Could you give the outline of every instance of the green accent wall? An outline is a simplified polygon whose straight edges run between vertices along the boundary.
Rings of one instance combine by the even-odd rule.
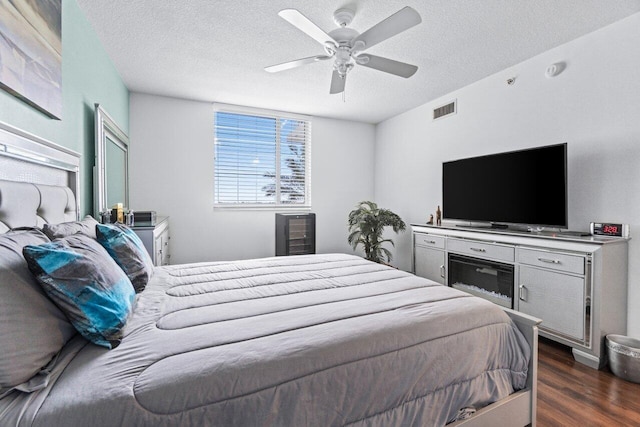
[[[0,121],[11,125],[81,153],[81,190],[80,199],[82,215],[92,213],[93,207],[94,124],[94,104],[99,102],[123,131],[129,133],[129,92],[103,47],[92,27],[74,0],[62,0],[62,80],[63,104],[62,121],[51,119],[4,91],[0,89]]]

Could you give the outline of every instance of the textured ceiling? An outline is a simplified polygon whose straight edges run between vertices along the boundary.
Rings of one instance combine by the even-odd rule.
[[[223,0],[77,0],[128,88],[133,91],[204,101],[214,101],[312,115],[375,123],[396,115],[640,11],[640,0],[372,0],[343,1]],[[323,53],[322,46],[278,16],[278,11],[294,7],[327,32],[337,27],[332,18],[333,10],[349,5],[356,8],[356,16],[350,27],[362,32],[407,5],[418,10],[423,23],[371,48],[368,53],[417,65],[420,69],[412,78],[406,79],[357,65],[348,75],[344,103],[341,95],[329,95],[332,61],[325,61],[274,74],[263,71],[266,66]]]

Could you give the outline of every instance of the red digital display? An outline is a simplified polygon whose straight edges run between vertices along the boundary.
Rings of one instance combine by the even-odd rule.
[[[611,236],[622,236],[623,233],[622,224],[602,223],[596,223],[594,227],[594,234],[606,235]]]

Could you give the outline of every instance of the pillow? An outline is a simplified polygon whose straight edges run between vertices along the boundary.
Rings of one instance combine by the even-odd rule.
[[[80,233],[96,239],[96,233],[95,229],[98,222],[88,214],[83,220],[56,224],[45,224],[43,228],[44,233],[52,240],[56,238],[63,238],[73,234]]]
[[[114,224],[97,224],[96,229],[97,239],[128,276],[137,292],[142,292],[153,273],[153,263],[143,243],[137,235],[129,227],[116,223]]]
[[[30,384],[23,384],[38,374],[41,370],[76,332],[65,315],[45,294],[29,270],[22,254],[22,250],[25,245],[37,245],[49,242],[48,238],[37,228],[26,231],[12,231],[0,235],[0,395],[15,387],[24,391],[31,391],[38,388],[36,377]],[[38,379],[45,380],[46,375],[42,374]]]
[[[120,342],[123,328],[131,311],[135,297],[134,290],[128,278],[98,242],[82,234],[75,234],[70,236],[37,246],[31,245],[23,247],[23,253],[29,267],[47,294],[66,315],[80,334],[95,344],[114,349]]]

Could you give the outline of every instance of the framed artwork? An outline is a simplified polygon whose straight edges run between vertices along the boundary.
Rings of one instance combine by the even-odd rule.
[[[61,0],[0,0],[0,87],[51,118],[62,119],[62,77]]]

